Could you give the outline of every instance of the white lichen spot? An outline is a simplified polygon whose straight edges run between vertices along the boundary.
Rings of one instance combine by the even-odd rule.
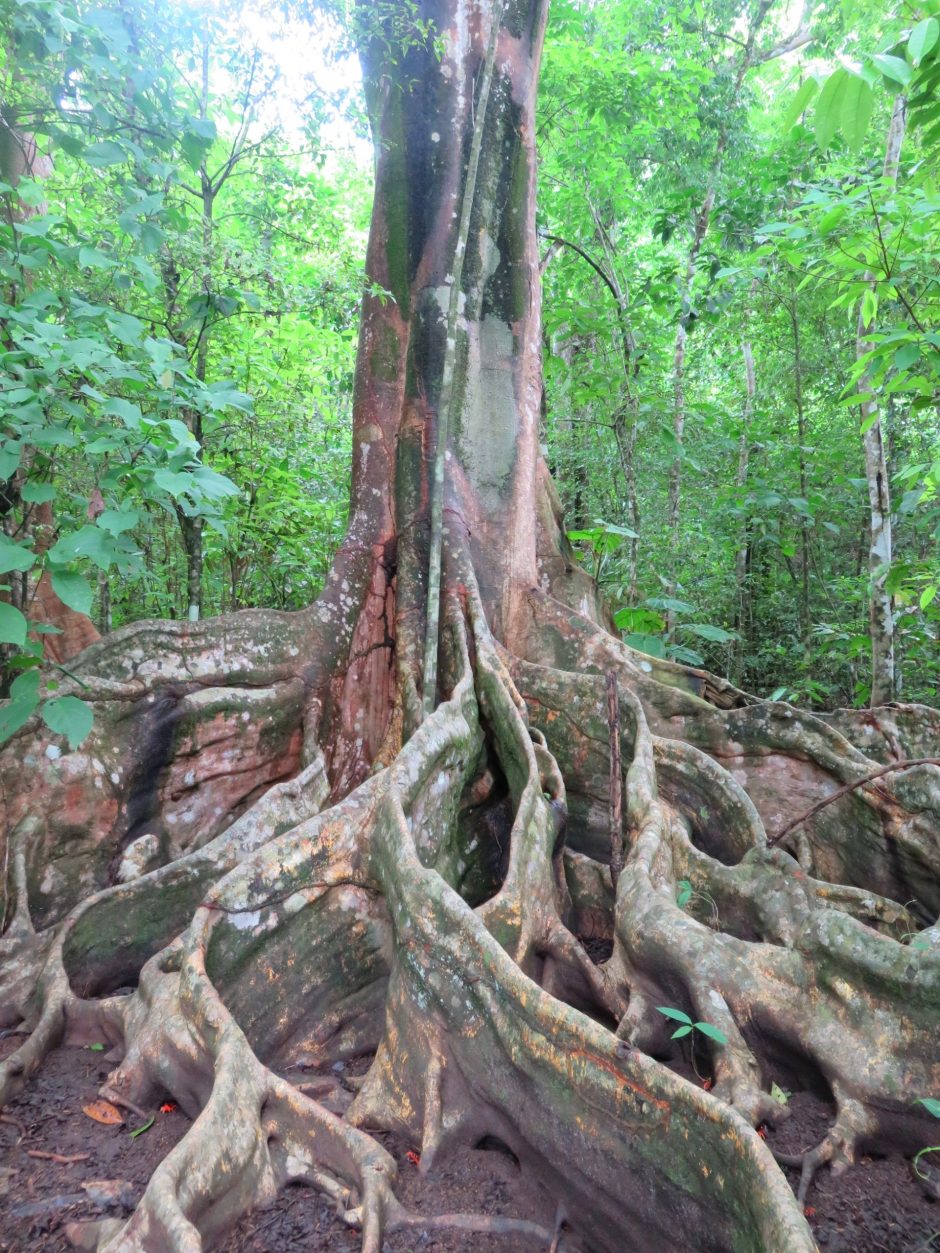
[[[50,761],[54,761],[61,757],[61,750],[57,745],[51,744],[46,747],[45,754]]]
[[[251,930],[259,924],[261,916],[259,911],[239,911],[229,915],[229,919],[236,928],[241,931]]]
[[[431,141],[434,143],[440,143],[440,135],[437,131],[431,132]]]

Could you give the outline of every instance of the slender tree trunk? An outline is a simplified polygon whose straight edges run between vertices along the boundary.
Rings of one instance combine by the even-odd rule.
[[[806,436],[806,421],[803,394],[803,368],[801,335],[796,294],[792,293],[788,310],[790,315],[793,347],[794,393],[798,432],[798,459],[800,498],[807,500]],[[809,532],[806,519],[801,510],[799,526],[800,542],[800,586],[799,613],[800,633],[804,651],[808,654],[809,644],[810,616],[809,589]]]
[[[686,414],[686,386],[685,373],[688,330],[693,311],[692,302],[695,273],[699,255],[707,232],[716,193],[715,182],[719,175],[727,137],[722,131],[710,177],[710,185],[696,216],[680,294],[680,310],[673,355],[672,369],[674,454],[669,473],[668,488],[667,517],[670,574],[668,591],[670,596],[675,595],[677,580],[677,566],[681,537],[680,532],[682,468]],[[676,615],[674,609],[668,608],[666,619],[668,640],[674,639]]]
[[[205,305],[202,324],[198,330],[194,371],[196,379],[204,383],[207,376],[209,346],[212,318],[211,300],[212,288],[213,211],[217,190],[210,177],[204,160],[200,167],[201,221],[200,285]],[[203,584],[203,524],[201,518],[189,516],[178,509],[186,556],[187,584],[187,618],[194,622],[202,616]],[[209,89],[209,35],[207,25],[202,33],[200,117],[204,122],[208,117]],[[194,410],[190,415],[189,424],[202,456],[203,433],[201,413]]]
[[[630,605],[636,602],[640,543],[640,527],[641,523],[635,460],[638,426],[639,400],[636,390],[637,363],[636,358],[636,342],[630,325],[629,298],[621,283],[617,272],[615,252],[608,233],[594,205],[590,203],[591,213],[607,260],[607,271],[616,305],[620,352],[624,375],[623,398],[614,415],[614,433],[625,486],[627,525],[636,534],[628,539],[628,567],[627,598]]]
[[[748,605],[750,593],[748,581],[748,562],[750,522],[745,512],[740,542],[735,555],[735,629],[741,638],[735,643],[733,679],[736,683],[740,683],[744,665],[744,657],[748,640],[747,626],[750,616]],[[750,443],[750,424],[753,413],[756,391],[756,380],[752,346],[748,340],[742,346],[745,375],[745,400],[739,439],[736,484],[738,498],[743,500],[748,478]]]
[[[870,511],[868,566],[870,580],[869,625],[872,653],[871,692],[870,705],[877,706],[894,700],[896,690],[893,598],[887,588],[888,571],[893,558],[891,496],[884,437],[877,403],[873,400],[861,400],[860,409],[864,431],[863,438]],[[883,171],[883,179],[892,184],[897,181],[901,150],[906,126],[906,98],[900,93],[896,99],[888,134]],[[875,324],[874,316],[866,320],[864,313],[860,311],[857,328],[856,355],[858,360],[871,350]],[[870,390],[870,380],[864,374],[859,381],[859,392],[863,395]],[[865,276],[876,291],[873,274]]]

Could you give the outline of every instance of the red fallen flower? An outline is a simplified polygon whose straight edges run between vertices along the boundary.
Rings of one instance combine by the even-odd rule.
[[[811,1206],[804,1206],[804,1214],[807,1218],[811,1218],[815,1216],[816,1212],[815,1207]]]
[[[178,1108],[177,1104],[173,1102],[167,1102],[161,1105],[160,1110],[161,1113],[167,1113],[176,1112]]]
[[[710,1078],[703,1080],[703,1088],[706,1092],[711,1090],[713,1086],[713,1080]]]
[[[405,1156],[409,1162],[416,1166],[420,1164],[420,1155],[412,1151],[408,1151]]]

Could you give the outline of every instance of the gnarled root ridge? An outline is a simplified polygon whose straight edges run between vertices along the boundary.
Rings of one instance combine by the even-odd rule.
[[[289,732],[294,756],[230,805],[228,827],[189,816],[191,836],[137,878],[116,864],[87,898],[56,914],[29,859],[42,830],[20,817],[10,844],[0,990],[4,1023],[27,1031],[24,1044],[0,1068],[0,1094],[9,1098],[60,1040],[107,1039],[122,1058],[101,1091],[111,1100],[144,1111],[171,1095],[195,1120],[186,1136],[159,1166],[132,1218],[100,1225],[98,1248],[195,1250],[210,1245],[249,1208],[269,1203],[284,1184],[301,1181],[333,1199],[339,1219],[361,1231],[363,1250],[379,1251],[386,1233],[421,1226],[508,1234],[518,1248],[813,1250],[801,1205],[754,1128],[787,1113],[769,1094],[771,1069],[780,1057],[829,1084],[838,1112],[827,1138],[803,1160],[802,1196],[819,1165],[846,1166],[861,1148],[926,1143],[917,1099],[940,1093],[940,936],[928,868],[936,875],[939,771],[925,766],[845,796],[786,850],[767,847],[767,825],[872,769],[872,728],[851,747],[848,726],[814,720],[779,706],[741,705],[734,693],[678,668],[653,675],[635,654],[541,599],[558,647],[513,658],[491,639],[470,571],[450,572],[440,658],[448,695],[383,766],[332,803],[328,776],[348,778],[351,758],[326,762],[317,745],[331,680],[310,681],[310,650],[292,674],[289,643],[249,699],[290,713],[244,751],[257,766]],[[545,1188],[545,1211],[526,1220],[409,1213],[395,1197],[396,1162],[369,1132],[395,1131],[421,1150],[421,1170],[430,1170],[454,1147],[496,1137]],[[344,1119],[284,1078],[294,1065],[318,1066],[372,1051],[376,1057]],[[622,830],[610,832],[608,673],[616,675],[625,803]],[[220,786],[205,768],[211,733],[175,731],[201,780],[187,794],[198,815]],[[210,682],[180,696],[226,711],[193,724],[216,729],[240,768],[229,697]],[[693,1064],[710,1070],[710,1093],[661,1064],[691,1044]],[[679,1044],[657,1006],[671,1007],[712,1028]],[[605,936],[614,945],[608,962],[592,963],[577,935]],[[613,884],[607,864],[622,845],[622,870]]]

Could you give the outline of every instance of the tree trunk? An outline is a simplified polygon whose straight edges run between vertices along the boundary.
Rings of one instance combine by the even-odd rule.
[[[790,328],[793,338],[793,402],[796,408],[797,463],[799,467],[800,485],[800,497],[805,501],[807,497],[806,460],[806,411],[803,405],[803,347],[795,292],[791,292],[789,304],[787,308],[790,315]],[[805,654],[809,652],[809,536],[805,515],[800,514],[800,599],[799,604],[800,638]]]
[[[60,663],[69,660],[100,637],[90,618],[66,605],[56,593],[48,571],[42,571],[37,579],[27,573],[10,572],[4,579],[11,589],[2,595],[28,616],[57,630],[58,634],[46,633],[42,639],[44,659]],[[25,505],[20,494],[33,453],[33,449],[24,449],[19,471],[3,485],[0,497],[4,528],[10,534],[32,533],[35,537],[35,551],[41,555],[54,543],[54,522],[51,504]],[[49,178],[53,168],[51,158],[39,151],[34,136],[18,127],[13,117],[0,111],[0,181],[15,189],[23,178],[38,180]],[[9,196],[6,200],[11,225],[48,212],[45,203],[27,206]],[[21,294],[11,290],[7,298],[14,305]]]
[[[76,661],[75,692],[95,703],[96,729],[76,753],[35,723],[24,726],[0,761],[9,845],[0,1025],[26,1025],[31,1034],[0,1068],[0,1095],[18,1091],[58,1040],[107,1040],[121,1058],[101,1093],[148,1109],[170,1094],[197,1121],[155,1172],[134,1215],[96,1228],[100,1248],[194,1250],[292,1180],[325,1192],[372,1253],[390,1232],[437,1225],[507,1235],[518,1248],[812,1251],[814,1243],[799,1202],[753,1127],[787,1113],[767,1092],[767,1064],[776,1049],[831,1083],[838,1117],[804,1168],[851,1159],[857,1148],[922,1142],[930,1119],[913,1102],[940,1089],[935,1014],[940,978],[936,837],[940,770],[922,764],[864,783],[894,741],[922,749],[939,730],[936,716],[912,708],[825,720],[747,697],[712,676],[633,653],[608,632],[592,586],[570,559],[554,492],[538,453],[540,318],[534,211],[534,97],[545,15],[542,0],[428,0],[422,7],[444,49],[403,34],[394,9],[362,10],[369,105],[376,134],[376,188],[367,277],[394,298],[365,297],[355,389],[352,504],[349,530],[320,601],[300,614],[249,611],[199,623],[141,623],[116,631]],[[369,1131],[405,1136],[428,1172],[456,1146],[498,1137],[543,1190],[530,1219],[417,1216],[395,1198],[396,1163]],[[375,1054],[347,1116],[341,1120],[280,1076],[292,1064],[320,1065]],[[657,1005],[679,1007],[719,1031],[696,1055],[714,1083],[707,1092],[675,1073],[683,1058]],[[784,843],[802,848],[803,866],[766,835],[829,796]],[[596,966],[577,937],[606,937],[613,955]],[[682,879],[696,894],[677,904]]]
[[[745,650],[747,643],[747,626],[751,616],[749,610],[748,562],[750,539],[750,519],[745,512],[741,536],[735,556],[735,629],[740,637],[734,646],[733,673],[736,682],[740,682],[743,671]],[[750,427],[756,392],[756,382],[752,346],[748,340],[741,345],[745,371],[745,401],[739,438],[736,486],[739,499],[744,498],[748,478],[750,447]]]
[[[875,400],[862,400],[860,405],[870,512],[870,531],[868,551],[868,567],[871,583],[869,609],[869,629],[872,651],[871,706],[877,706],[895,700],[894,612],[893,599],[887,587],[888,572],[893,556],[890,484],[881,422]],[[906,98],[900,93],[896,98],[888,134],[882,178],[891,183],[896,182],[906,123]],[[866,318],[864,307],[859,313],[855,356],[859,359],[873,349],[872,336],[875,331],[875,316]],[[859,382],[859,393],[863,396],[870,391],[870,381],[864,373]],[[876,291],[873,274],[865,277]]]

